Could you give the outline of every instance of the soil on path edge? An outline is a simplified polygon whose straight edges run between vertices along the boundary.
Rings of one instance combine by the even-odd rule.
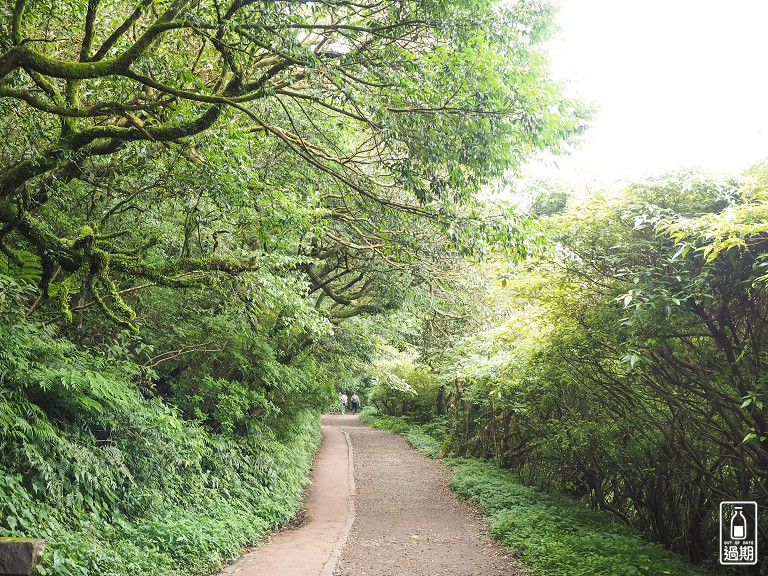
[[[408,445],[403,438],[391,433],[362,426],[356,416],[331,415],[323,417],[323,443],[313,466],[313,483],[308,492],[302,523],[297,527],[280,532],[226,569],[220,576],[521,576],[525,574],[519,561],[494,544],[486,534],[486,526],[472,506],[457,499],[448,487],[449,471],[443,463],[426,458]]]
[[[349,449],[347,438],[343,432],[324,423],[322,427],[322,443],[313,463],[312,482],[307,492],[303,508],[297,520],[285,529],[273,535],[222,571],[219,576],[319,576],[332,557],[336,557],[351,523],[350,508],[352,503],[350,490]]]

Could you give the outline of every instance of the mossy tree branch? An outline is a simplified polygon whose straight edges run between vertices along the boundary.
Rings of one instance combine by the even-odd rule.
[[[512,6],[508,20],[467,0],[442,5],[396,0],[351,6],[335,1],[273,3],[268,0],[176,0],[62,1],[61,12],[53,19],[42,4],[16,0],[1,26],[10,32],[0,56],[0,106],[12,113],[0,118],[0,127],[26,135],[0,156],[0,211],[6,244],[36,250],[48,278],[58,265],[70,276],[84,269],[95,276],[109,269],[122,275],[182,283],[178,275],[237,274],[254,269],[247,259],[257,241],[227,252],[247,261],[212,258],[221,247],[217,239],[204,246],[206,216],[191,206],[180,182],[177,201],[185,211],[181,246],[163,246],[154,251],[157,261],[125,257],[146,241],[141,236],[81,239],[72,230],[100,217],[93,210],[120,203],[118,190],[148,190],[157,171],[140,169],[128,187],[94,175],[104,163],[113,165],[104,172],[135,174],[126,157],[138,151],[137,165],[164,162],[179,145],[188,152],[179,156],[207,165],[191,140],[205,133],[214,144],[224,138],[251,138],[251,144],[228,142],[216,152],[239,161],[268,139],[281,159],[267,181],[280,171],[287,191],[309,174],[331,190],[318,208],[332,224],[319,234],[349,257],[337,266],[305,269],[311,289],[329,314],[351,306],[360,310],[387,273],[418,252],[398,218],[431,220],[448,229],[459,217],[453,206],[469,202],[475,189],[528,155],[533,147],[557,146],[580,129],[581,107],[561,99],[556,89],[540,90],[544,77],[535,71],[523,79],[505,71],[523,69],[533,42],[519,31],[544,27],[546,11]],[[210,163],[206,210],[226,213],[234,203],[249,222],[248,210],[259,209],[256,195],[220,198],[216,180],[230,159],[222,157]],[[156,221],[168,216],[151,199],[129,195],[132,214],[151,212]],[[112,289],[107,275],[90,284],[96,291]],[[551,118],[553,108],[563,117],[532,123],[520,119]],[[198,246],[190,253],[186,240],[196,233]],[[72,207],[86,196],[87,208]],[[466,46],[472,46],[474,57],[467,60]],[[382,221],[369,227],[373,213]],[[495,65],[476,66],[484,58]]]

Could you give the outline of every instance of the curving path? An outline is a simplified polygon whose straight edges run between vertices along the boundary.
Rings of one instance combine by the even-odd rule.
[[[391,433],[362,426],[356,416],[323,416],[323,442],[313,469],[314,482],[308,491],[303,522],[299,527],[281,532],[243,557],[221,574],[228,576],[481,576],[522,576],[524,571],[518,561],[502,551],[485,534],[486,527],[470,505],[457,499],[448,487],[449,471],[442,463],[428,459],[413,449],[400,437]]]

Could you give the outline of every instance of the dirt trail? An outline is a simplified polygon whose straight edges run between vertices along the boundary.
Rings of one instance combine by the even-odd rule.
[[[458,500],[448,487],[449,471],[441,462],[428,459],[409,446],[402,437],[386,432],[344,422],[337,425],[350,434],[354,452],[357,517],[334,574],[340,576],[516,576],[523,574],[519,562],[505,553],[485,535],[486,526],[473,508],[465,502]]]
[[[487,537],[485,525],[472,507],[456,498],[448,487],[449,470],[440,462],[428,459],[413,449],[399,436],[360,425],[356,416],[333,415],[323,417],[324,443],[315,463],[313,484],[307,498],[305,520],[299,528],[284,531],[243,557],[222,574],[237,576],[521,576],[525,573],[518,561],[505,553]]]
[[[351,482],[348,456],[350,451],[347,438],[343,432],[330,426],[322,425],[323,441],[313,466],[313,483],[308,490],[301,516],[295,527],[290,527],[274,535],[246,554],[223,571],[220,576],[319,576],[322,572],[331,570],[351,522],[350,507],[352,503],[350,487]]]

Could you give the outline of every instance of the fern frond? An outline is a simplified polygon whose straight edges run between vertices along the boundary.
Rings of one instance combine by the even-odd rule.
[[[0,273],[13,278],[17,281],[38,285],[41,281],[43,276],[43,269],[39,258],[33,253],[26,250],[15,250],[8,248],[0,242]]]

